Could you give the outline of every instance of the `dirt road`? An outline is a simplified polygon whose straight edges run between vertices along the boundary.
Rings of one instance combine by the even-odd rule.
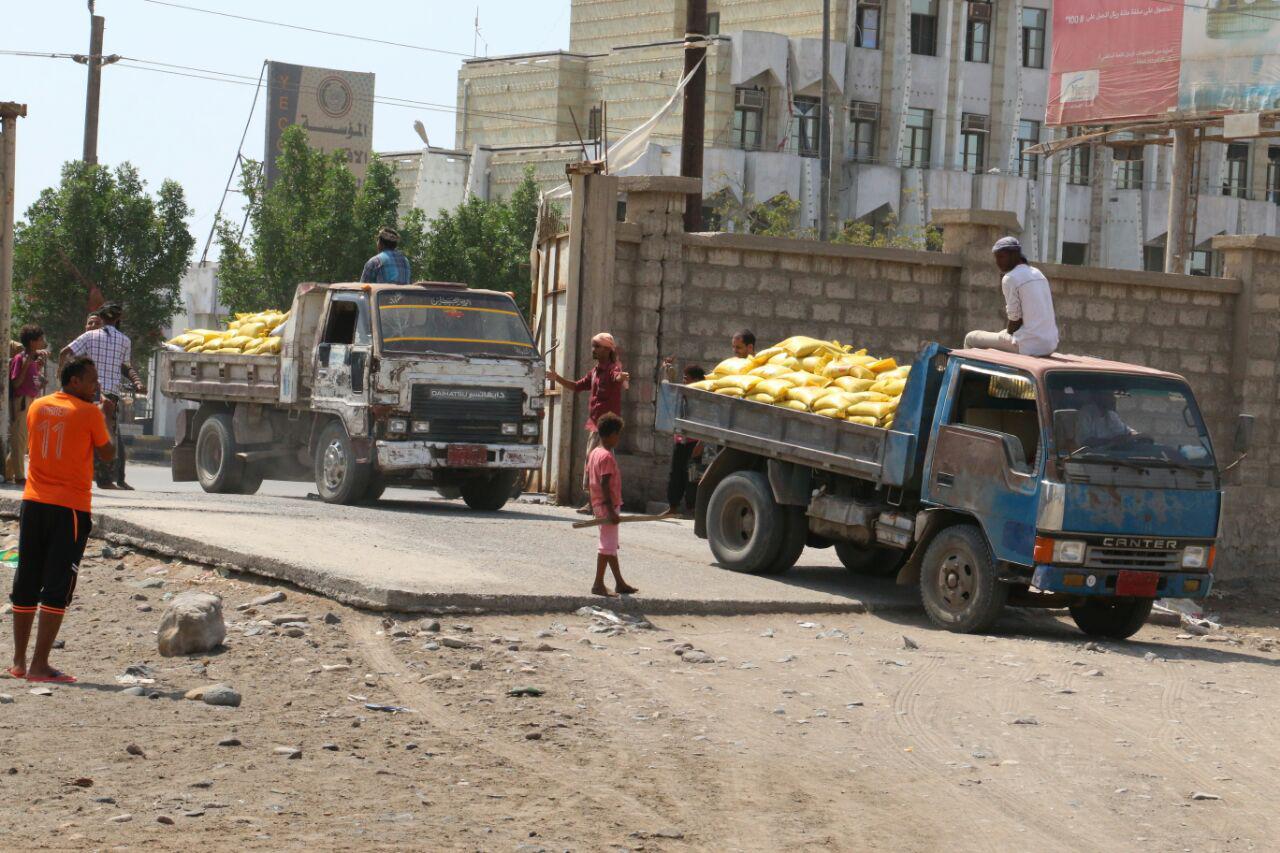
[[[140,555],[94,559],[85,568],[56,662],[82,679],[38,697],[25,682],[0,680],[0,767],[0,832],[7,848],[74,849],[121,845],[142,848],[517,850],[1257,850],[1277,847],[1280,827],[1272,797],[1280,747],[1278,658],[1264,638],[1276,636],[1276,609],[1254,606],[1239,644],[1179,638],[1179,629],[1149,626],[1134,643],[1091,646],[1065,622],[1043,615],[1009,618],[996,636],[958,636],[882,616],[654,617],[653,627],[600,632],[609,623],[583,616],[463,616],[395,622],[288,589],[285,601],[241,612],[236,607],[274,588]],[[154,636],[166,594],[196,587],[223,595],[230,630],[225,651],[200,659],[159,659]],[[240,708],[214,707],[181,698],[190,687],[229,683],[245,697]],[[132,664],[152,668],[154,698],[126,694],[117,678]],[[302,633],[260,623],[286,613],[308,617]],[[367,709],[366,703],[412,709],[396,713]],[[525,686],[543,691],[541,696],[508,696]],[[296,760],[274,752],[281,746],[301,750]]]

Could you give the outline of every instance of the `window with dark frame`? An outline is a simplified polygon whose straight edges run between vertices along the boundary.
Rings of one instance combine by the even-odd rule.
[[[1018,175],[1033,180],[1039,180],[1039,155],[1026,153],[1026,149],[1037,144],[1039,140],[1041,126],[1039,121],[1022,119],[1019,123],[1017,168]]]
[[[1215,258],[1213,252],[1208,250],[1195,250],[1191,253],[1190,266],[1190,274],[1194,276],[1212,276]]]
[[[850,137],[852,145],[852,155],[855,162],[869,163],[875,162],[876,158],[879,104],[852,102],[850,106]]]
[[[600,140],[602,133],[602,107],[591,107],[588,116],[587,141]]]
[[[1164,272],[1165,268],[1165,247],[1157,245],[1148,245],[1143,247],[1143,265],[1144,271],[1151,272]]]
[[[760,88],[740,87],[735,89],[735,105],[732,128],[732,144],[739,149],[753,151],[762,149],[765,112],[765,92]]]
[[[937,39],[938,7],[937,0],[911,0],[911,18],[910,23],[911,53],[918,55],[937,56]]]
[[[991,18],[992,4],[969,2],[966,34],[965,53],[965,60],[969,62],[990,63],[991,32],[992,23]]]
[[[881,9],[879,3],[871,4],[859,3],[856,10],[855,31],[855,46],[872,49],[880,48]]]
[[[961,123],[962,161],[962,170],[977,174],[985,170],[986,139],[987,135],[985,128],[990,117],[970,114],[963,114]]]
[[[910,108],[908,111],[906,131],[903,148],[901,154],[902,166],[909,168],[929,168],[931,156],[931,142],[933,109]]]
[[[1083,186],[1089,185],[1091,178],[1091,160],[1092,148],[1087,145],[1077,145],[1071,149],[1070,154],[1068,172],[1068,183],[1072,185]]]
[[[792,100],[791,132],[789,138],[788,149],[805,157],[817,157],[819,153],[820,98],[801,96],[794,96]]]
[[[720,32],[720,12],[707,13],[707,18],[706,35],[718,35]]]
[[[1142,189],[1144,181],[1144,159],[1136,159],[1132,160],[1115,160],[1115,189],[1120,190],[1127,190]]]
[[[1222,191],[1224,195],[1242,199],[1247,198],[1249,174],[1248,164],[1250,153],[1250,146],[1246,143],[1232,143],[1227,146],[1226,159]]]
[[[1268,151],[1268,159],[1266,181],[1267,200],[1273,203],[1280,204],[1280,146],[1269,146]]]
[[[1045,64],[1045,54],[1047,19],[1047,11],[1043,9],[1029,8],[1024,8],[1022,14],[1022,63],[1023,67],[1035,69],[1043,69]]]
[[[1067,265],[1077,265],[1081,266],[1085,265],[1087,257],[1087,244],[1083,243],[1070,242],[1064,241],[1061,246],[1061,263]]]

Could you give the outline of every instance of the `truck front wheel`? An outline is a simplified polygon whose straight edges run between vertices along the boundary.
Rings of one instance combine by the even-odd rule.
[[[513,470],[505,470],[487,477],[464,480],[459,485],[462,498],[469,508],[478,511],[495,512],[501,509],[511,497],[518,476],[521,472]]]
[[[208,416],[202,423],[197,436],[195,457],[197,478],[205,492],[219,494],[239,493],[243,488],[244,462],[237,457],[238,449],[234,436],[231,414],[217,412]]]
[[[337,421],[330,421],[323,429],[315,448],[314,471],[317,490],[322,500],[329,503],[349,505],[359,502],[365,495],[373,472],[370,463],[358,463],[349,437],[343,425]]]
[[[707,513],[707,529],[709,544],[716,559],[724,567],[734,571],[757,574],[778,571],[778,559],[787,534],[787,524],[780,507],[775,502],[767,477],[757,471],[737,471],[725,477],[716,488],[709,501]]]
[[[1136,633],[1147,621],[1154,603],[1153,599],[1132,599],[1125,601],[1097,601],[1071,606],[1070,611],[1073,619],[1081,631],[1089,635],[1120,640],[1127,639]]]
[[[975,525],[959,524],[940,531],[929,545],[921,565],[920,585],[922,601],[928,616],[937,625],[953,632],[964,633],[984,631],[995,623],[1008,598],[1008,587],[997,579],[994,558],[982,532]]]

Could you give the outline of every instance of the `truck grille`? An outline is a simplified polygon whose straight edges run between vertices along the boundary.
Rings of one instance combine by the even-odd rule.
[[[501,428],[502,423],[521,423],[524,393],[518,388],[495,388],[425,385],[413,385],[411,396],[411,421],[430,421],[430,431],[426,433],[413,433],[415,437],[435,441],[481,443],[510,443],[518,440],[517,436],[503,436]]]
[[[1117,548],[1090,546],[1086,551],[1085,569],[1115,569],[1158,571],[1172,571],[1180,568],[1182,555],[1180,550],[1164,550]]]

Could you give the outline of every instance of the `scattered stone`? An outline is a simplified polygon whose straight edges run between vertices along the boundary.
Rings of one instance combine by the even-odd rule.
[[[335,625],[341,623],[341,619],[337,614],[330,612],[326,612],[322,620],[325,625]]]
[[[919,650],[919,644],[911,638],[903,634],[902,639],[904,649],[911,650]]]
[[[50,696],[54,693],[51,689],[44,687],[35,687],[30,690],[29,693],[36,696]]]
[[[12,704],[14,701],[14,697],[9,694],[0,694],[0,704]]]
[[[136,582],[132,585],[138,589],[159,589],[164,587],[164,580],[160,578],[149,578]]]
[[[1197,791],[1190,794],[1190,799],[1197,801],[1216,801],[1222,798],[1218,795],[1211,793]]]
[[[210,789],[214,784],[212,780],[200,780],[190,784],[188,787],[200,789]]]
[[[195,818],[203,816],[205,814],[205,810],[198,809],[185,812],[183,816],[189,818]]]
[[[177,596],[170,602],[163,615],[158,634],[158,647],[161,655],[167,657],[187,655],[211,651],[221,645],[226,636],[226,627],[223,619],[221,598],[217,595],[189,590]]]
[[[825,631],[822,631],[815,635],[817,639],[847,639],[848,635],[843,631],[837,628],[832,628]]]
[[[545,690],[535,686],[523,686],[509,689],[506,695],[513,697],[539,697],[545,695]]]
[[[1159,657],[1154,653],[1149,651],[1144,654],[1144,660],[1149,663],[1159,660]]]
[[[441,647],[440,643],[434,642],[429,642],[423,645],[423,649],[427,651],[438,651]]]
[[[715,663],[715,658],[703,651],[694,649],[696,650],[686,650],[682,656],[682,660],[686,663],[697,664]]]
[[[174,825],[174,820],[170,817],[165,815],[161,815],[156,818],[158,823],[165,825]]]
[[[562,650],[548,643],[543,642],[537,645],[534,650],[538,652],[552,652],[559,651]]]
[[[1027,716],[1029,717],[1021,717],[1015,718],[1012,722],[1013,725],[1017,725],[1036,726],[1040,725],[1039,721],[1034,717]]]
[[[455,623],[452,627],[457,631],[461,633],[472,633],[474,629],[470,624],[462,623]]]
[[[538,731],[532,731],[525,734],[525,740],[541,740],[543,736],[543,733]]]
[[[649,832],[641,831],[632,832],[630,837],[640,839],[654,839],[681,840],[685,837],[683,833],[677,830],[668,828]]]
[[[321,750],[335,752],[339,750],[338,744],[326,743],[321,746]]]
[[[548,638],[555,636],[554,632],[545,629],[541,629],[534,633],[535,638],[543,639]]]
[[[238,747],[242,745],[241,740],[235,737],[227,737],[218,741],[217,745],[221,747]]]
[[[350,670],[350,666],[346,664],[329,664],[321,666],[321,670],[326,673],[331,672],[341,672]]]
[[[91,788],[94,784],[94,780],[86,777],[80,777],[71,781],[70,784],[77,787],[86,788]]]
[[[1085,672],[1083,676],[1090,677],[1103,677],[1103,671],[1096,669],[1092,669]]]
[[[847,703],[846,703],[845,707],[848,708],[863,707],[865,702],[861,701],[852,701]]]
[[[93,803],[115,805],[117,801],[114,797],[106,796],[98,797],[93,799]]]
[[[141,613],[145,613],[152,612],[153,609],[151,605],[147,604],[141,604],[136,606],[136,611]]]
[[[291,626],[284,629],[283,634],[288,637],[293,638],[300,638],[305,636],[305,632],[301,627]]]
[[[273,749],[273,754],[292,760],[301,759],[302,753],[299,748],[287,746],[278,746]]]
[[[65,649],[65,640],[61,639],[56,639],[52,645],[52,649],[59,650]]]
[[[464,649],[471,648],[472,644],[465,640],[457,637],[444,635],[440,637],[439,643],[447,648],[458,649]]]
[[[426,622],[420,626],[420,630],[425,632],[438,633],[441,629],[441,623],[437,620],[432,619]]]
[[[156,673],[153,668],[145,664],[137,664],[127,666],[124,673],[124,677],[132,677],[140,680],[147,679],[146,683],[151,683],[155,680]]]
[[[469,670],[474,671],[480,671],[484,669],[484,663],[481,661],[474,661],[469,664]]]
[[[264,606],[284,601],[287,597],[284,591],[278,590],[254,599],[247,603],[249,607],[257,607]]]
[[[140,685],[133,685],[135,686],[127,687],[120,691],[124,695],[141,697],[146,695],[146,690]]]
[[[132,814],[125,813],[123,814],[116,815],[108,819],[108,822],[118,824],[125,823],[131,821],[133,817]]]
[[[239,707],[242,700],[242,695],[228,685],[219,683],[200,688],[202,694],[199,698],[204,704],[212,706]],[[188,693],[188,699],[192,697]]]
[[[281,626],[290,623],[305,623],[309,621],[309,616],[302,614],[286,614],[272,617],[268,620],[274,625]]]
[[[145,753],[141,747],[135,744],[130,744],[126,746],[125,750],[127,754],[144,758],[146,757]]]
[[[117,559],[120,557],[124,556],[121,550],[115,548],[109,545],[104,545],[101,550],[100,555],[103,559]]]
[[[766,638],[771,638],[775,636],[775,631],[771,628],[766,628],[759,636]]]

